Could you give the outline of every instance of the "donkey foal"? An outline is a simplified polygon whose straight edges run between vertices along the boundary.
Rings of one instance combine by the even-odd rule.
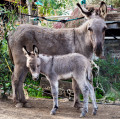
[[[32,75],[33,79],[38,79],[40,72],[44,74],[45,74],[51,85],[51,87],[53,98],[53,107],[51,111],[51,113],[53,116],[56,112],[58,108],[58,81],[59,79],[63,79],[74,78],[78,84],[82,92],[84,100],[82,113],[81,113],[80,117],[84,117],[85,115],[88,111],[88,107],[89,93],[93,104],[94,109],[93,110],[93,115],[96,115],[97,111],[96,98],[95,99],[94,89],[90,82],[92,81],[91,65],[87,58],[84,56],[80,54],[76,53],[72,53],[65,55],[53,56],[49,56],[41,54],[39,54],[38,48],[35,46],[33,46],[33,52],[28,52],[25,46],[23,48],[24,53],[27,58],[27,66],[29,69]]]

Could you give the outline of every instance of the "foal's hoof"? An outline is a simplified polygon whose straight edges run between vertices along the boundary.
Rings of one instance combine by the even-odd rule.
[[[86,115],[81,113],[80,118],[86,117],[84,116]]]
[[[83,108],[82,111],[81,116],[80,114],[80,118],[85,117],[85,116],[88,111],[89,110],[87,110]]]
[[[55,115],[56,113],[56,109],[52,109],[50,113],[51,115]]]
[[[24,107],[23,106],[23,103],[17,103],[15,106],[15,107],[20,108]]]
[[[98,108],[94,108],[93,113],[93,115],[96,115],[97,113]]]
[[[25,102],[24,107],[29,108],[31,108],[32,107],[30,103],[26,103]]]
[[[55,111],[51,111],[50,114],[51,115],[55,115],[57,113]]]

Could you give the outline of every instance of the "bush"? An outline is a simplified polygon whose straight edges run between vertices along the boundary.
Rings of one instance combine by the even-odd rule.
[[[10,70],[12,66],[11,60],[9,58],[7,50],[7,42],[4,38],[4,40],[0,40],[0,87],[2,91],[1,96],[2,94],[2,98],[7,98],[6,94],[10,94],[11,88],[11,80],[10,82],[11,76],[10,78],[11,74],[11,70]]]
[[[25,84],[24,89],[26,89],[30,97],[44,98],[52,98],[48,96],[43,96],[43,90],[40,86],[40,81],[41,77],[42,77],[44,76],[40,74],[40,77],[38,81],[36,81],[32,80],[31,74],[29,72],[28,74],[25,81],[24,86]]]
[[[110,100],[114,101],[115,100],[120,99],[120,59],[114,58],[113,59],[110,55],[105,58],[107,59],[100,59],[96,61],[96,63],[100,68],[100,72],[98,76],[93,78],[95,79],[93,80],[96,93],[96,95],[98,99],[103,97],[104,95],[106,100]]]

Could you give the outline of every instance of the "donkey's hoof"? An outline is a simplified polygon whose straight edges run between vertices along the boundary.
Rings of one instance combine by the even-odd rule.
[[[30,103],[26,103],[25,102],[24,107],[29,108],[31,108],[32,107]]]
[[[23,106],[23,103],[17,103],[15,106],[15,107],[20,108],[24,107]]]
[[[82,108],[82,104],[79,102],[75,102],[73,106],[74,107],[78,110],[81,108]]]

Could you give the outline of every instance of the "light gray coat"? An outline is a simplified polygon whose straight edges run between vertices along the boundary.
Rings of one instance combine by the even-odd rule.
[[[74,78],[82,92],[84,100],[82,113],[81,113],[80,117],[84,117],[88,111],[88,100],[89,94],[90,94],[94,108],[93,111],[94,116],[97,112],[97,108],[95,95],[93,87],[90,83],[91,80],[92,82],[92,70],[90,62],[86,57],[80,54],[76,53],[72,53],[64,55],[55,56],[51,56],[40,54],[38,49],[35,45],[34,48],[33,53],[31,53],[27,50],[25,46],[24,45],[23,51],[27,59],[26,65],[29,69],[30,73],[31,72],[33,79],[38,79],[40,72],[47,76],[46,77],[50,81],[53,98],[53,109],[51,110],[51,114],[55,114],[58,108],[58,81],[59,79],[63,79]]]

